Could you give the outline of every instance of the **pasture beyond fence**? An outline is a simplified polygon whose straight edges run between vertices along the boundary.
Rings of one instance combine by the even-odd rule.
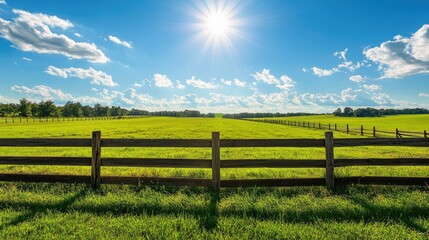
[[[307,128],[311,128],[327,130],[332,131],[337,131],[349,134],[359,134],[362,136],[367,135],[365,136],[378,137],[394,136],[398,138],[410,137],[415,138],[419,137],[428,138],[429,136],[426,130],[421,131],[421,132],[400,130],[396,127],[395,131],[391,131],[377,130],[375,126],[371,128],[366,128],[362,125],[359,126],[359,128],[351,128],[348,124],[341,126],[335,123],[333,124],[330,123],[326,124],[304,121],[296,121],[273,119],[239,119],[250,121],[267,123],[284,125],[302,127]]]
[[[92,156],[84,157],[18,157],[0,156],[0,164],[4,165],[91,166],[91,175],[51,175],[29,174],[0,174],[0,181],[46,182],[86,183],[97,189],[102,184],[168,185],[212,187],[214,191],[219,191],[221,187],[263,187],[286,186],[321,186],[326,185],[329,189],[339,184],[425,185],[429,184],[429,177],[367,177],[363,176],[347,177],[335,177],[335,168],[353,166],[429,166],[429,158],[351,159],[336,159],[334,155],[334,149],[338,147],[377,146],[402,146],[429,147],[429,139],[425,138],[355,138],[334,139],[332,132],[325,132],[325,139],[220,139],[220,132],[212,132],[212,139],[123,139],[101,138],[101,131],[94,131],[91,139],[81,138],[56,139],[36,138],[6,138],[0,139],[0,147],[92,147]],[[286,147],[303,148],[316,147],[325,148],[326,158],[321,160],[271,159],[221,159],[220,148]],[[103,147],[147,147],[152,148],[165,147],[188,148],[212,148],[212,159],[180,159],[158,158],[102,158],[102,151]],[[322,168],[326,169],[325,178],[259,179],[222,180],[220,173],[222,168]],[[147,167],[170,168],[212,168],[212,179],[184,178],[171,178],[120,176],[102,176],[102,170],[104,166],[113,167]]]

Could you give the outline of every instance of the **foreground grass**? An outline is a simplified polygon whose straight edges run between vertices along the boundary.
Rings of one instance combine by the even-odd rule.
[[[331,192],[322,187],[222,189],[218,196],[203,188],[143,187],[103,185],[100,190],[92,190],[87,185],[73,184],[0,183],[0,239],[113,239],[337,239],[428,239],[429,226],[428,187],[341,186]],[[92,130],[101,130],[104,138],[200,138],[209,139],[212,131],[221,131],[221,138],[323,138],[323,131],[311,129],[224,119],[142,118],[140,119],[76,122],[0,124],[0,137],[79,137],[89,138]],[[324,159],[324,148],[260,148],[243,149],[223,148],[221,154],[222,159],[256,158],[277,159]],[[155,148],[103,148],[102,156],[125,157],[211,158],[210,149]],[[427,158],[427,148],[369,147],[335,149],[336,158],[395,157]],[[323,177],[324,169],[222,169],[222,179],[301,177]],[[211,170],[195,169],[124,168],[102,167],[102,175],[165,176],[211,178]],[[426,167],[355,167],[336,169],[336,176],[372,175],[377,176],[428,176]],[[0,148],[1,156],[91,156],[90,148]],[[76,174],[89,175],[91,170],[87,167],[0,166],[1,173],[37,173]],[[335,137],[350,137],[350,135],[335,132]]]
[[[197,188],[188,188],[105,186],[100,190],[94,191],[83,185],[43,184],[2,184],[0,194],[0,238],[5,239],[19,238],[42,239],[82,238],[86,239],[113,238],[129,239],[134,238],[153,239],[326,239],[426,239],[429,226],[429,199],[426,188],[382,187],[364,187],[352,186],[340,188],[331,193],[322,187],[290,188],[266,189],[262,188],[222,190],[218,197],[205,189]]]

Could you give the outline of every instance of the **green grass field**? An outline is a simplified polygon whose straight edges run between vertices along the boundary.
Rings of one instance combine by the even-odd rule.
[[[341,186],[331,192],[324,187],[262,188],[222,189],[218,196],[203,188],[147,187],[102,185],[101,190],[92,190],[88,185],[72,184],[1,183],[0,188],[0,238],[5,239],[27,238],[32,239],[96,239],[103,238],[136,239],[315,239],[427,239],[429,227],[428,187],[370,186]],[[323,138],[324,132],[320,130],[218,118],[211,119],[154,117],[123,120],[103,120],[98,121],[0,124],[0,138],[53,137],[90,138],[92,130],[101,130],[104,138],[199,138],[210,139],[212,131],[220,131],[223,138]],[[324,149],[315,148],[303,149],[294,148],[234,149],[223,148],[221,154],[222,159],[255,158],[324,159]],[[211,158],[210,149],[155,148],[103,148],[102,156],[127,157]],[[392,157],[428,157],[428,149],[407,147],[357,147],[336,149],[335,156],[339,158]],[[226,169],[221,172],[222,179],[276,178],[291,177],[323,177],[325,171],[317,169]],[[427,167],[354,167],[336,169],[336,176],[429,176]],[[102,167],[102,175],[166,176],[211,177],[210,170],[194,169],[122,168]],[[0,154],[4,156],[91,156],[90,148],[3,148]],[[0,166],[2,173],[30,173],[91,174],[88,167]],[[373,119],[356,118],[352,120],[370,121],[388,129],[396,123],[408,130],[429,122],[429,116],[403,116],[407,121],[398,116]],[[319,122],[338,119],[328,116],[311,116],[302,121]],[[334,136],[338,138],[359,137],[336,132]],[[345,122],[352,118],[337,118]]]

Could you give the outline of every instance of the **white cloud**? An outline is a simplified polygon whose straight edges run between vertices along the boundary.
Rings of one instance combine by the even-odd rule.
[[[277,88],[287,91],[294,87],[295,83],[291,78],[286,75],[283,75],[279,78],[271,74],[270,75],[270,70],[266,69],[263,69],[262,72],[256,72],[255,74],[251,74],[255,79],[255,80],[263,82],[267,84],[275,84]],[[256,85],[255,83],[252,84]]]
[[[0,4],[6,4],[6,1],[4,0],[0,0]]]
[[[180,89],[184,89],[186,86],[182,84],[181,83],[181,82],[177,80],[176,82],[177,84],[177,88]]]
[[[32,96],[41,97],[42,100],[51,100],[55,99],[64,100],[71,100],[74,98],[69,94],[64,93],[61,89],[54,89],[44,85],[39,85],[32,88],[30,88],[25,86],[21,86],[15,85],[11,87],[11,91],[27,94],[27,96]]]
[[[304,68],[302,68],[302,70],[304,73],[308,72],[308,69]]]
[[[56,76],[63,77],[61,78],[76,77],[82,79],[91,79],[92,84],[109,86],[111,87],[118,86],[118,84],[112,80],[112,76],[105,73],[101,71],[96,70],[90,67],[89,69],[75,68],[74,67],[68,68],[57,68],[53,66],[48,66],[47,70],[45,72],[51,75]]]
[[[418,97],[419,96],[420,97],[424,97],[429,98],[429,94],[423,93],[419,93]]]
[[[97,63],[105,63],[110,61],[100,49],[93,43],[80,42],[76,42],[63,34],[59,34],[53,33],[51,28],[59,28],[65,30],[74,26],[69,20],[65,20],[57,17],[39,13],[34,14],[26,11],[14,9],[13,12],[19,16],[12,22],[0,18],[0,33],[2,37],[10,41],[18,48],[23,51],[51,54],[60,54],[72,59],[86,59],[90,62]]]
[[[197,88],[206,89],[213,89],[218,87],[218,86],[211,83],[205,82],[199,79],[195,79],[195,76],[192,76],[191,79],[187,79],[186,82],[186,84]]]
[[[32,61],[32,59],[24,57],[21,58],[25,61]]]
[[[328,76],[332,75],[334,72],[333,70],[317,68],[318,67],[312,67],[311,70],[312,70],[314,75],[321,77]]]
[[[243,81],[238,80],[240,79],[235,78],[234,81],[235,85],[241,87],[245,87],[246,83]]]
[[[82,35],[78,33],[74,33],[75,36],[80,38],[83,37]]]
[[[354,75],[350,77],[349,80],[355,82],[360,83],[365,81],[365,77],[364,79],[361,75]]]
[[[134,85],[132,86],[137,87],[142,87],[142,84],[138,83],[134,83]]]
[[[263,69],[262,72],[256,72],[255,74],[251,74],[255,79],[255,80],[263,82],[269,84],[278,84],[280,83],[278,79],[274,76],[270,74],[270,70],[266,69]]]
[[[382,89],[382,87],[378,85],[373,84],[369,85],[365,84],[362,86],[367,90],[372,92],[373,91],[377,91]]]
[[[128,42],[121,40],[117,37],[113,36],[108,36],[109,40],[119,45],[121,45],[128,48],[132,48],[131,44]]]
[[[155,86],[160,87],[166,88],[170,88],[173,87],[173,84],[171,80],[165,75],[158,74],[154,74]]]
[[[225,85],[230,86],[232,85],[232,81],[228,80],[221,79],[220,81],[225,84]]]
[[[425,24],[409,38],[395,35],[394,40],[384,42],[378,47],[366,49],[363,53],[368,59],[379,64],[379,69],[383,71],[383,74],[381,78],[402,78],[411,75],[429,73],[429,24]]]
[[[275,86],[283,90],[288,91],[295,86],[295,82],[289,77],[286,75],[284,75],[280,77],[281,83]]]
[[[343,61],[336,66],[338,67],[334,67],[330,69],[324,69],[316,67],[312,67],[310,70],[312,71],[315,76],[322,77],[329,76],[335,73],[340,72],[353,72],[362,67],[365,66],[366,62],[365,60],[361,62],[358,62],[354,64],[353,62],[348,60],[346,56],[348,50],[347,48],[342,51],[337,51],[333,53],[333,56],[335,56],[339,58],[339,59]],[[303,73],[309,71],[305,68],[303,68]]]

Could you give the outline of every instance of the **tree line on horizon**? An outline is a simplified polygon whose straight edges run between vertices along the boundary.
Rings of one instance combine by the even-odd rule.
[[[334,116],[353,117],[378,117],[391,115],[410,114],[429,114],[429,110],[424,108],[416,108],[394,109],[377,109],[368,107],[366,108],[358,108],[354,110],[350,107],[345,107],[343,112],[341,108],[337,108],[333,113]]]
[[[0,117],[79,117],[96,117],[119,116],[162,116],[185,117],[215,117],[214,113],[203,114],[196,110],[172,111],[159,111],[151,112],[146,110],[134,109],[129,110],[118,106],[103,106],[97,103],[93,106],[86,105],[84,106],[79,102],[68,101],[67,103],[62,106],[57,106],[52,100],[43,101],[36,103],[23,98],[17,103],[0,103]]]

